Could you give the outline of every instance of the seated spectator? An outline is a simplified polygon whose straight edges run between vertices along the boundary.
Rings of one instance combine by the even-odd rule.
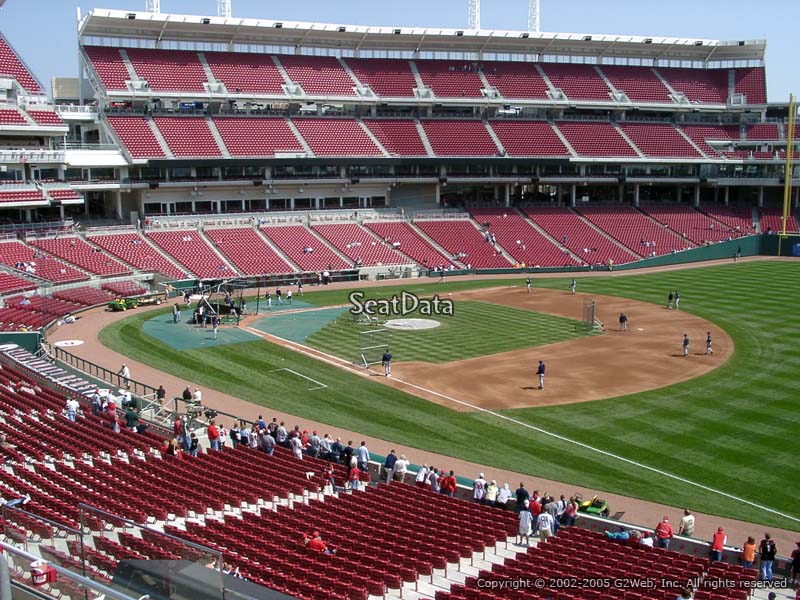
[[[642,546],[653,548],[653,539],[650,533],[646,531],[642,534],[642,537],[639,543]]]

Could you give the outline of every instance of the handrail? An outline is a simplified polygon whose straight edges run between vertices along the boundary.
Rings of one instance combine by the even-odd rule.
[[[81,358],[56,345],[53,356],[56,360],[64,363],[96,379],[98,379],[117,389],[128,389],[132,395],[141,398],[148,396],[155,396],[157,392],[157,388],[141,382],[131,379],[126,380],[119,373],[96,364],[86,359]]]

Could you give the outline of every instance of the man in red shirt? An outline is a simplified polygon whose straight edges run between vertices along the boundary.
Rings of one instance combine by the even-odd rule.
[[[215,420],[212,420],[208,426],[207,433],[211,450],[220,450],[220,436],[219,431],[216,425]]]
[[[444,494],[448,496],[453,497],[455,494],[457,487],[457,480],[452,469],[444,479],[444,484],[442,488]]]
[[[669,549],[670,540],[674,537],[673,530],[669,522],[669,518],[665,515],[661,522],[656,527],[654,531],[658,547],[666,549]]]
[[[322,540],[319,531],[314,531],[311,537],[305,537],[305,543],[307,548],[312,551],[327,554],[332,554],[337,551],[329,549],[327,544]]]

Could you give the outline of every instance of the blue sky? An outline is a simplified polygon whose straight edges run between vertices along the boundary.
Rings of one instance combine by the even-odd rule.
[[[800,1],[796,0],[627,0],[541,0],[542,31],[709,38],[727,40],[768,39],[766,60],[769,100],[773,102],[787,101],[790,92],[800,93],[800,80],[797,67],[797,24],[800,20]],[[233,0],[233,17],[240,17],[395,26],[444,27],[458,28],[466,25],[466,0],[405,0],[399,1],[329,0],[303,0],[287,3],[258,0]],[[0,10],[0,29],[39,78],[48,86],[51,76],[77,76],[76,3],[72,0],[6,0]],[[482,28],[507,29],[526,29],[528,0],[483,0]],[[190,14],[216,14],[216,0],[162,0],[162,12]],[[79,5],[84,12],[95,7],[103,8],[144,10],[145,0],[97,0]]]

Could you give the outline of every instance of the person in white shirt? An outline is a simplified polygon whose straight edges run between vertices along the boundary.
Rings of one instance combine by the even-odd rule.
[[[130,371],[127,365],[123,363],[118,373],[122,379],[124,384],[126,388],[130,386]]]
[[[544,511],[537,517],[537,528],[540,541],[544,542],[553,535],[554,520],[551,514],[545,511]]]
[[[67,415],[70,420],[75,422],[77,417],[77,413],[79,412],[80,406],[79,402],[75,398],[68,396],[66,403]]]
[[[482,503],[486,493],[487,482],[484,477],[484,473],[480,473],[478,478],[473,482],[473,498],[476,503]]]
[[[296,458],[302,460],[303,456],[302,455],[302,442],[298,436],[294,436],[290,438],[290,443],[291,449],[295,457]]]
[[[529,508],[530,504],[529,500],[525,500],[519,514],[518,544],[522,545],[522,538],[524,537],[526,541],[526,545],[530,546],[530,536],[532,532],[533,516]]]
[[[428,476],[429,471],[427,465],[423,465],[417,472],[415,480],[416,487],[421,488],[425,486]]]
[[[640,545],[645,546],[652,548],[654,544],[653,543],[653,539],[651,536],[650,532],[646,531],[644,531],[642,537],[640,540]]]
[[[495,507],[502,509],[505,509],[508,501],[512,496],[512,492],[508,483],[504,483],[503,487],[499,490],[496,502],[495,503]]]
[[[405,455],[401,455],[399,459],[395,463],[393,471],[393,480],[398,481],[401,483],[404,483],[406,475],[408,471],[408,467],[410,463],[407,459]]]
[[[192,395],[192,399],[196,406],[200,406],[202,403],[202,392],[197,388],[196,387]]]

